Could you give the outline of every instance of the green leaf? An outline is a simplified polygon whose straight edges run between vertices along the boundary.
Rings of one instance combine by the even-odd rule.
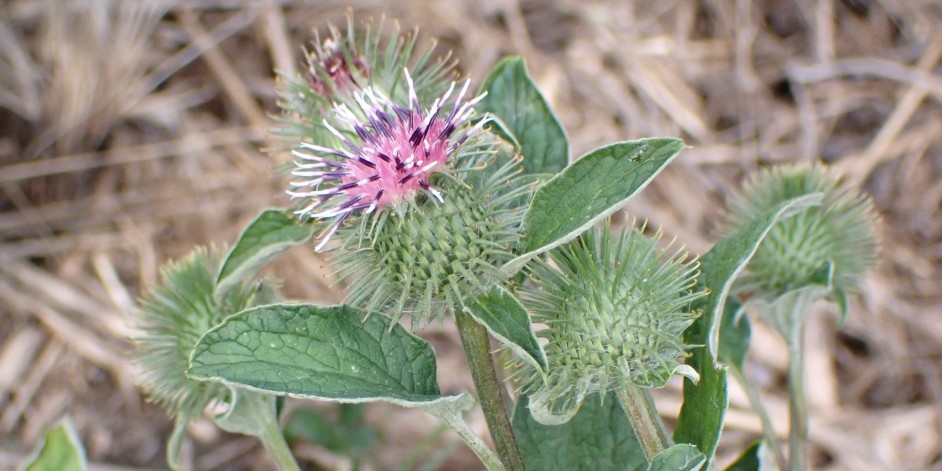
[[[711,460],[719,441],[726,409],[728,405],[728,374],[725,368],[716,368],[715,361],[719,340],[721,316],[733,282],[738,274],[743,270],[765,236],[777,221],[821,203],[821,194],[812,194],[789,200],[750,221],[719,242],[701,258],[701,272],[700,282],[710,293],[696,305],[704,313],[685,331],[684,338],[687,345],[707,345],[692,349],[687,362],[700,374],[700,381],[695,384],[689,380],[684,381],[684,399],[674,436],[676,442],[693,444]]]
[[[230,251],[221,267],[216,279],[216,296],[219,300],[233,287],[237,285],[274,257],[288,249],[306,242],[313,236],[315,229],[311,224],[299,223],[297,219],[279,210],[265,210],[250,223],[242,233],[237,242]]]
[[[762,441],[757,441],[748,447],[735,462],[725,469],[725,471],[760,471],[761,462],[759,452]]]
[[[58,425],[47,431],[44,437],[30,456],[19,468],[23,471],[83,471],[88,468],[84,449],[70,420],[64,418]]]
[[[707,461],[707,457],[694,446],[689,444],[681,443],[672,446],[662,451],[656,455],[648,467],[648,471],[696,471],[704,468]]]
[[[362,419],[365,404],[339,404],[339,418],[335,419],[328,418],[324,411],[311,408],[295,410],[288,420],[285,425],[285,434],[290,440],[299,439],[319,445],[329,450],[355,458],[365,453],[372,447],[378,443],[380,438],[378,431]],[[351,418],[355,414],[358,418]]]
[[[404,405],[441,399],[436,379],[436,364],[432,347],[385,316],[374,314],[366,318],[363,311],[342,305],[328,307],[304,304],[280,304],[252,308],[233,315],[205,334],[194,347],[187,374],[195,379],[216,381],[277,394],[349,402],[386,401]]]
[[[745,360],[748,353],[751,337],[751,327],[748,317],[739,315],[741,306],[733,297],[727,299],[721,322],[718,358],[721,362],[742,371]]]
[[[671,138],[651,138],[617,143],[594,150],[582,157],[555,176],[537,190],[525,215],[522,231],[523,235],[518,244],[517,252],[522,254],[505,265],[502,269],[506,274],[514,274],[532,257],[562,244],[576,237],[596,222],[615,212],[619,207],[644,188],[684,147],[682,140]]]
[[[486,327],[492,335],[524,360],[541,370],[545,369],[546,365],[545,354],[534,333],[528,312],[511,293],[501,286],[497,286],[465,305],[466,311],[479,323]]]
[[[311,398],[351,403],[383,401],[406,407],[419,408],[437,417],[457,432],[490,469],[499,464],[497,457],[463,420],[462,412],[473,406],[473,399],[466,391],[453,396],[441,397],[436,377],[436,363],[432,346],[387,317],[377,314],[367,315],[363,311],[344,305],[326,307],[306,304],[274,304],[247,309],[231,316],[202,336],[192,351],[187,375],[193,379],[219,382],[232,387],[303,398]]]
[[[509,57],[500,62],[487,77],[481,88],[489,94],[476,107],[478,112],[488,112],[501,120],[501,131],[511,133],[520,146],[520,151],[524,158],[523,165],[525,172],[530,174],[555,173],[563,169],[569,162],[568,139],[562,126],[545,99],[528,74],[524,60],[519,57]]]
[[[528,397],[520,397],[513,416],[513,426],[527,469],[546,471],[604,471],[608,470],[629,471],[645,469],[646,461],[642,450],[627,418],[614,395],[609,394],[602,403],[597,395],[586,399],[577,414],[567,423],[557,426],[546,426],[533,419],[528,410]]]

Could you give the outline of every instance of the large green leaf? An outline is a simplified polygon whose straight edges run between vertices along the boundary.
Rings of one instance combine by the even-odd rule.
[[[499,469],[499,459],[463,420],[462,413],[473,405],[474,399],[465,392],[442,398],[437,384],[435,356],[431,345],[409,332],[387,317],[377,314],[367,317],[363,311],[343,305],[329,307],[305,304],[274,304],[249,309],[231,316],[202,336],[192,351],[187,375],[198,380],[222,382],[237,391],[241,388],[273,394],[350,403],[384,401],[406,407],[419,408],[437,417],[455,430],[490,469]],[[237,416],[222,416],[220,424],[241,432],[249,422]],[[264,400],[264,396],[244,396],[257,401]]]
[[[576,415],[567,423],[556,426],[543,425],[531,417],[528,408],[528,397],[521,397],[516,406],[513,419],[513,426],[527,469],[546,471],[599,471],[614,470],[623,471],[644,470],[647,464],[642,450],[627,418],[614,395],[608,395],[602,403],[597,395],[586,399]]]
[[[545,99],[528,74],[524,60],[519,57],[509,57],[500,62],[492,71],[482,85],[482,91],[489,93],[475,108],[480,112],[487,112],[499,118],[501,125],[499,130],[504,133],[511,133],[520,147],[520,151],[524,158],[523,165],[526,173],[534,174],[545,173],[555,173],[563,169],[569,162],[568,140],[562,126]]]
[[[486,327],[491,334],[516,354],[537,368],[543,370],[546,365],[545,354],[534,333],[528,312],[511,293],[501,286],[497,286],[465,305],[466,309],[476,321]]]
[[[254,219],[241,234],[237,242],[230,251],[221,267],[217,277],[216,298],[221,299],[233,287],[237,285],[274,257],[283,252],[310,239],[316,228],[310,224],[303,223],[279,210],[265,210]]]
[[[672,446],[662,451],[656,455],[648,467],[648,471],[696,471],[704,468],[707,461],[706,456],[698,450],[695,446],[685,443],[681,443]]]
[[[675,441],[694,445],[711,460],[718,444],[728,400],[728,375],[726,369],[716,367],[715,363],[718,346],[721,316],[734,279],[744,268],[769,230],[782,219],[821,203],[821,194],[812,194],[790,200],[748,222],[720,241],[706,254],[701,258],[701,271],[700,282],[710,293],[697,304],[703,313],[686,331],[684,337],[686,345],[701,345],[693,349],[687,363],[696,369],[700,376],[699,382],[695,384],[689,380],[684,380],[684,399],[674,436]]]
[[[195,379],[215,381],[278,394],[352,402],[382,400],[402,404],[440,400],[434,353],[431,346],[384,316],[374,314],[365,319],[362,311],[343,305],[326,307],[306,304],[280,304],[252,308],[233,315],[204,335],[194,347],[187,374]]]
[[[88,468],[84,449],[71,422],[66,419],[53,428],[47,431],[40,443],[20,469],[24,471],[83,471]]]
[[[518,244],[517,251],[521,255],[507,263],[502,269],[507,274],[514,274],[532,257],[564,243],[576,237],[596,222],[615,212],[619,207],[644,188],[684,147],[682,140],[671,138],[651,138],[634,141],[620,142],[593,150],[563,170],[537,190],[525,215],[522,231],[523,235]]]

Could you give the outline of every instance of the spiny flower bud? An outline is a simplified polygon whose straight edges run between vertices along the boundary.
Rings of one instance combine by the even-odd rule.
[[[370,71],[364,57],[349,49],[341,48],[340,35],[336,28],[332,28],[333,37],[322,42],[318,39],[314,43],[314,52],[306,51],[305,55],[307,60],[307,79],[314,90],[319,96],[328,97],[335,93],[342,93],[358,85]]]
[[[824,193],[824,203],[819,207],[815,207],[777,223],[770,231],[752,258],[745,272],[737,281],[736,292],[750,296],[750,301],[770,303],[787,295],[793,298],[797,291],[809,288],[819,294],[803,301],[806,305],[824,295],[833,298],[843,306],[845,293],[857,291],[863,274],[875,263],[878,244],[875,233],[877,218],[868,197],[841,186],[839,181],[827,176],[822,166],[797,165],[774,168],[758,172],[731,201],[728,226],[732,229],[792,198],[814,193]]]
[[[411,312],[414,326],[423,320],[436,319],[460,309],[465,299],[481,292],[504,279],[498,268],[511,259],[526,203],[526,196],[533,188],[529,185],[520,185],[513,177],[519,170],[519,161],[514,159],[495,170],[487,167],[494,164],[495,156],[486,154],[481,156],[464,156],[453,173],[433,175],[433,182],[440,187],[441,196],[426,194],[403,200],[396,211],[383,212],[371,218],[366,229],[352,226],[341,233],[341,238],[350,244],[337,257],[341,279],[352,281],[348,299],[349,303],[398,317]],[[494,152],[485,145],[484,152]],[[470,153],[482,152],[480,147]]]
[[[163,281],[142,298],[137,313],[143,334],[136,339],[136,359],[141,371],[140,378],[141,387],[153,401],[162,405],[173,415],[191,419],[199,416],[210,402],[225,400],[228,388],[216,383],[193,380],[186,376],[189,355],[199,338],[229,315],[256,304],[271,302],[272,296],[262,285],[246,288],[233,289],[226,299],[219,301],[214,298],[215,280],[222,254],[216,251],[199,248],[180,260],[169,263],[162,268]]]
[[[403,74],[409,89],[408,106],[399,106],[377,89],[370,88],[354,93],[356,106],[351,108],[339,103],[334,110],[338,128],[325,119],[324,124],[340,145],[328,147],[305,141],[292,153],[301,160],[296,162],[297,168],[292,174],[303,179],[291,183],[293,190],[287,191],[292,197],[306,200],[305,206],[295,212],[303,217],[332,220],[316,249],[322,249],[340,225],[357,210],[369,214],[412,198],[419,190],[424,190],[442,202],[442,196],[428,181],[435,172],[445,172],[451,164],[449,160],[466,140],[482,128],[483,120],[475,126],[469,126],[468,121],[473,113],[473,107],[484,95],[464,101],[471,81],[467,80],[448,110],[449,99],[455,90],[455,83],[425,111],[421,106],[411,77],[406,69]]]
[[[400,37],[398,24],[388,28],[383,20],[377,24],[367,23],[360,28],[355,27],[352,17],[348,16],[346,30],[342,31],[334,25],[329,26],[329,36],[322,41],[318,33],[311,50],[305,50],[306,68],[299,77],[283,76],[279,78],[279,106],[285,113],[280,126],[273,130],[275,134],[295,143],[302,139],[319,141],[322,137],[331,138],[320,123],[337,102],[353,106],[353,92],[376,86],[398,103],[405,101],[409,93],[402,79],[402,70],[409,67],[415,80],[411,91],[424,102],[440,95],[448,85],[446,78],[452,71],[455,63],[446,56],[440,60],[432,60],[435,40],[427,48],[419,46],[415,32]]]
[[[690,303],[705,293],[694,291],[698,274],[698,262],[687,260],[687,254],[680,249],[666,256],[669,247],[658,251],[659,231],[652,239],[643,235],[644,228],[626,230],[614,235],[610,227],[592,228],[576,240],[550,252],[551,263],[536,261],[529,268],[536,286],[524,291],[523,299],[536,321],[548,325],[537,334],[547,340],[545,347],[548,364],[544,375],[535,371],[524,390],[531,394],[531,410],[540,421],[564,421],[577,410],[583,399],[589,394],[610,391],[630,385],[645,387],[662,387],[675,373],[695,380],[699,377],[693,369],[678,362],[689,347],[682,342],[682,333],[700,313],[691,311]]]

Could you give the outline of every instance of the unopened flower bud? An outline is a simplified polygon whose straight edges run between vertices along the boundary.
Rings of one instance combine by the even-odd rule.
[[[198,417],[209,403],[225,400],[229,389],[218,383],[193,380],[186,376],[189,356],[198,339],[227,316],[258,303],[263,303],[271,299],[262,284],[232,289],[225,299],[219,300],[214,298],[216,274],[224,254],[216,251],[199,248],[180,260],[168,263],[162,269],[163,280],[142,297],[137,313],[143,334],[136,338],[136,359],[139,366],[141,387],[151,400],[163,406],[173,415],[192,419]]]
[[[843,312],[847,293],[858,290],[863,276],[875,262],[878,245],[875,233],[877,220],[868,196],[841,186],[839,181],[827,176],[822,166],[797,165],[774,168],[758,172],[730,202],[729,226],[731,230],[793,198],[814,193],[823,193],[824,203],[777,223],[766,236],[735,286],[735,291],[746,298],[747,304],[765,304],[759,311],[771,315],[773,324],[785,335],[801,320],[792,316],[803,316],[809,304],[826,296],[838,302]]]
[[[554,414],[566,421],[588,394],[610,391],[630,385],[645,387],[663,387],[672,375],[677,374],[696,380],[698,376],[694,370],[678,361],[688,349],[682,339],[682,333],[700,313],[691,310],[691,302],[705,293],[695,291],[698,262],[687,260],[687,254],[680,249],[671,253],[657,248],[660,232],[651,238],[645,236],[642,229],[630,229],[615,235],[609,227],[591,229],[574,241],[550,252],[551,263],[539,261],[531,265],[535,287],[525,292],[524,299],[536,322],[546,324],[547,328],[537,333],[547,340],[545,348],[548,364],[544,376],[535,371],[525,391],[532,393],[531,410],[540,421],[551,422]]]

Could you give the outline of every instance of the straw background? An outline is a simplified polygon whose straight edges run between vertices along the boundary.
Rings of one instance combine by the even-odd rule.
[[[383,18],[440,40],[439,52],[453,51],[461,71],[478,83],[504,54],[521,54],[569,132],[574,156],[613,141],[652,136],[680,136],[691,146],[624,210],[627,216],[650,220],[700,254],[711,246],[725,196],[752,170],[771,163],[821,160],[872,195],[883,220],[881,263],[865,280],[865,293],[852,299],[849,322],[838,331],[834,307],[823,305],[813,317],[808,338],[808,380],[814,464],[826,470],[942,470],[942,48],[942,5],[936,0],[664,0],[657,1],[501,0],[306,1],[190,0],[8,0],[0,4],[0,469],[13,469],[47,428],[66,413],[75,421],[94,470],[139,470],[164,468],[164,444],[171,425],[161,409],[146,403],[133,384],[134,367],[128,360],[134,298],[158,279],[159,264],[200,244],[228,245],[261,208],[289,205],[277,168],[290,157],[265,153],[270,116],[276,113],[273,68],[291,73],[300,65],[300,48],[329,23],[344,24],[348,7],[358,21]],[[424,440],[437,440],[439,449],[459,442],[423,413],[376,405],[367,414],[383,435],[371,469],[397,469],[411,452],[429,461],[433,452],[416,448]],[[267,469],[264,453],[254,440],[222,433],[208,419],[193,425],[186,454],[196,469]],[[341,300],[325,260],[304,246],[282,258],[267,272],[281,278],[289,297],[331,303]],[[756,325],[749,373],[758,379],[780,431],[786,433],[785,347],[769,330]],[[423,331],[437,349],[443,393],[472,388],[453,325]],[[742,393],[734,390],[720,454],[723,465],[760,431]],[[294,448],[307,469],[349,469],[349,458],[308,444]],[[473,469],[477,462],[463,446],[454,445],[439,469]],[[657,397],[665,416],[677,415],[680,388],[673,385]],[[470,420],[483,432],[482,418]]]

